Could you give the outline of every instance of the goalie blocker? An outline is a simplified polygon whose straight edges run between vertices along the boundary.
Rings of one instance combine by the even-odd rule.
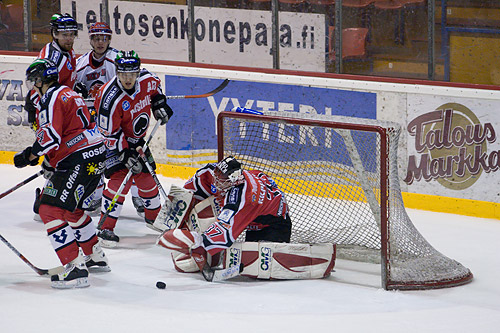
[[[320,244],[298,244],[267,242],[251,242],[235,243],[228,249],[222,252],[222,259],[208,257],[209,266],[217,266],[221,261],[223,268],[228,268],[243,264],[241,275],[259,279],[310,279],[323,278],[329,276],[335,264],[336,252],[336,246],[330,243]],[[200,271],[200,258],[196,258],[196,251],[190,251],[200,246],[201,242],[200,234],[205,230],[215,221],[216,210],[212,196],[195,205],[191,203],[192,198],[178,188],[174,189],[181,197],[173,198],[171,208],[165,223],[160,225],[165,231],[159,238],[157,244],[168,249],[173,250],[171,254],[174,265],[177,271],[187,273]],[[193,207],[189,213],[187,208]],[[174,229],[170,230],[171,225]]]

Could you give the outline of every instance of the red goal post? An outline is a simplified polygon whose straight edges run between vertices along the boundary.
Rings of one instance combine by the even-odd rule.
[[[397,149],[401,127],[396,123],[376,120],[291,112],[266,112],[260,115],[224,111],[219,114],[217,119],[218,151],[219,160],[225,156],[232,155],[242,162],[245,169],[258,169],[271,176],[285,194],[289,205],[292,222],[292,243],[322,243],[329,242],[337,244],[338,257],[347,259],[381,264],[382,287],[386,289],[426,289],[456,286],[472,281],[472,274],[468,268],[436,251],[416,229],[407,214],[403,202],[399,183]]]

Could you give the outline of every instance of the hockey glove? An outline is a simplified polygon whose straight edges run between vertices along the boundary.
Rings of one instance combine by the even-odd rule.
[[[43,172],[43,177],[48,180],[49,179],[53,176],[55,170],[49,163],[47,159],[47,157],[45,157],[41,165]]]
[[[29,165],[33,166],[37,165],[39,161],[38,155],[35,159],[31,160],[30,159],[32,147],[27,147],[26,149],[14,155],[14,164],[17,168],[21,168],[25,167]]]
[[[151,108],[152,106],[153,114],[154,116],[157,121],[161,121],[161,125],[163,125],[167,123],[167,122],[173,114],[173,110],[168,105],[166,102],[166,98],[164,94],[159,94],[152,97]]]
[[[87,98],[89,94],[85,84],[79,81],[75,83],[73,90],[79,94],[84,98]]]
[[[126,149],[121,153],[120,158],[121,162],[134,174],[139,174],[142,170],[142,165],[139,160],[139,157],[137,152],[131,149]]]

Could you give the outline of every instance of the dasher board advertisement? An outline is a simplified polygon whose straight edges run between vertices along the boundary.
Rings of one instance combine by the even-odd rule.
[[[263,11],[202,7],[195,7],[194,27],[195,39],[195,61],[200,63],[269,68],[273,68],[272,43],[272,19],[270,11]],[[109,1],[110,26],[113,32],[111,47],[121,50],[135,50],[141,58],[150,59],[178,61],[189,61],[188,46],[188,17],[187,6],[181,5],[116,1]],[[280,12],[279,15],[280,69],[325,72],[325,14]],[[104,20],[100,12],[100,0],[91,0],[83,2],[63,0],[61,4],[61,11],[71,13],[81,25],[82,29],[74,45],[75,51],[80,54],[87,53],[90,49],[87,29],[94,22]]]
[[[408,167],[405,181],[410,192],[462,198],[472,198],[483,201],[498,202],[500,197],[500,144],[498,136],[500,132],[500,118],[497,113],[500,108],[500,101],[496,100],[477,99],[409,94],[408,99],[408,124],[407,128],[408,142]]]

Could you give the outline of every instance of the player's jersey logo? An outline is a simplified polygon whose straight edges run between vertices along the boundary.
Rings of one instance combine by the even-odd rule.
[[[123,101],[122,106],[122,107],[124,111],[128,111],[129,110],[131,106],[130,102],[126,101]]]
[[[68,70],[72,71],[73,69],[73,68],[70,62],[67,62],[67,66]]]
[[[142,137],[143,134],[145,134],[147,129],[149,125],[149,117],[147,114],[143,113],[138,116],[138,117],[134,119],[133,123],[133,127],[134,135],[138,137]]]

